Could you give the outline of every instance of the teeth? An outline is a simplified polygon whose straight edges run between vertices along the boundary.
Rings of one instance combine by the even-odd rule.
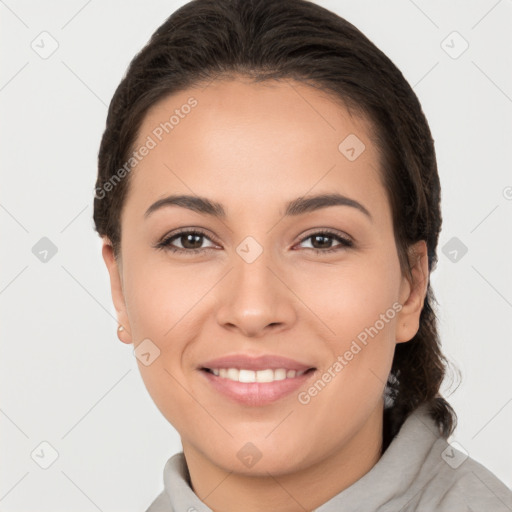
[[[218,369],[211,369],[212,373],[217,376],[231,380],[246,383],[258,382],[265,383],[292,378],[304,374],[306,370],[299,371],[282,369],[278,369],[274,370],[270,369],[259,370],[257,371],[245,369],[227,368],[222,368]]]

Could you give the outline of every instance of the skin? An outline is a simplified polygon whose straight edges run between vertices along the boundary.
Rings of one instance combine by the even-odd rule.
[[[148,367],[137,361],[145,386],[159,409],[180,434],[194,492],[214,511],[255,511],[300,512],[318,507],[363,476],[379,461],[382,443],[383,392],[396,344],[409,341],[417,332],[428,281],[427,247],[422,240],[410,248],[411,279],[400,270],[387,192],[381,181],[379,153],[371,140],[372,126],[323,92],[289,80],[255,84],[238,77],[171,95],[150,108],[140,129],[136,147],[192,95],[199,103],[133,170],[121,217],[121,257],[116,261],[109,240],[104,238],[103,256],[110,275],[112,295],[120,324],[124,326],[119,339],[136,347],[148,337],[161,353]],[[214,390],[197,367],[206,360],[232,353],[279,354],[316,366],[315,375],[299,391],[309,388],[350,346],[359,333],[373,324],[396,302],[403,307],[307,405],[299,403],[295,392],[269,405],[254,407],[235,403]],[[372,218],[351,206],[331,206],[297,216],[283,217],[285,203],[298,197],[322,193],[341,193],[363,204]],[[177,206],[165,206],[145,218],[144,213],[154,202],[172,194],[202,195],[223,205],[227,216],[222,220]],[[159,241],[180,228],[202,228],[208,235],[198,240],[178,236],[172,243],[179,248],[216,248],[192,256],[154,248]],[[346,135],[355,134],[367,147],[355,161],[349,161],[337,148]],[[255,239],[264,252],[250,264],[235,250],[248,235]],[[236,455],[247,442],[252,442],[263,456],[249,469]],[[344,247],[334,236],[323,244],[310,235],[329,229],[354,241],[353,247]],[[314,249],[338,248],[327,254],[315,254]]]

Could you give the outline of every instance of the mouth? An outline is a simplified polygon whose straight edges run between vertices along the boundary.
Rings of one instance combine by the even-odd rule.
[[[273,369],[271,368],[267,368],[259,370],[233,368],[206,368],[204,367],[200,369],[222,379],[227,379],[234,382],[249,383],[270,383],[287,379],[293,379],[317,370],[313,367],[303,370],[297,370],[282,368]]]
[[[300,387],[308,385],[309,381],[314,379],[316,368],[312,367],[305,370],[288,370],[283,368],[255,370],[232,368],[204,368],[199,373],[205,377],[208,387],[223,397],[236,404],[254,407],[260,407],[272,404],[292,396]]]

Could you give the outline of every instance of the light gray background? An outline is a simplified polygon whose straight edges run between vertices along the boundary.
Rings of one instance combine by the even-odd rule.
[[[92,227],[92,205],[97,153],[109,102],[129,62],[153,32],[183,1],[32,1],[1,0],[0,5],[0,43],[2,50],[0,77],[1,160],[0,215],[2,234],[0,269],[1,387],[0,425],[2,433],[0,475],[0,510],[5,511],[143,511],[162,489],[162,469],[169,456],[180,450],[179,437],[153,404],[138,373],[131,347],[118,342],[106,271],[100,253],[100,241]],[[511,155],[512,83],[512,0],[360,1],[318,1],[348,19],[370,37],[400,68],[419,96],[435,139],[441,180],[444,223],[439,246],[439,264],[431,279],[440,304],[439,321],[444,350],[460,369],[463,381],[456,391],[447,382],[444,388],[460,419],[454,440],[511,487],[512,361],[512,159]],[[31,251],[42,237],[49,237],[59,251],[44,264]],[[50,40],[40,41],[45,30],[58,42],[58,50],[45,60],[31,48],[31,43],[50,48]],[[464,256],[458,249],[456,262],[450,245],[441,251],[454,236],[469,249]],[[47,470],[39,467],[52,452],[42,442],[49,442],[60,456]],[[457,31],[470,45],[457,59],[464,41],[451,32]]]

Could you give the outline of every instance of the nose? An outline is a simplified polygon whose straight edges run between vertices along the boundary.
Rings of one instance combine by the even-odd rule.
[[[297,319],[295,307],[296,302],[294,292],[287,286],[285,274],[272,260],[270,251],[265,251],[254,261],[249,263],[236,254],[234,258],[234,267],[221,285],[219,300],[220,305],[217,310],[217,320],[220,325],[229,330],[238,331],[247,337],[261,337],[270,331],[277,332],[290,328]]]

